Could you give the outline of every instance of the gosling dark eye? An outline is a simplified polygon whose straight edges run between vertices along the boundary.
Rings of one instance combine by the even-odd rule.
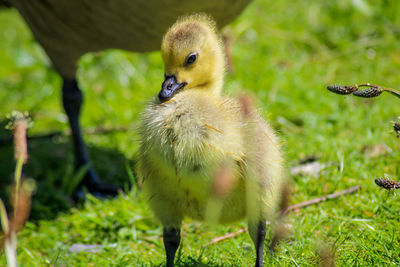
[[[197,59],[197,53],[195,52],[196,53],[191,53],[187,58],[184,65],[187,66],[193,64]]]

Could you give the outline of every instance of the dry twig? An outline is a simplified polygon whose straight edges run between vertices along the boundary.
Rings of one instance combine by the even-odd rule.
[[[229,238],[232,238],[237,236],[248,231],[248,229],[249,228],[245,227],[243,228],[242,228],[236,232],[232,233],[222,236],[215,238],[214,238],[208,243],[202,246],[205,247],[206,247],[214,244]],[[269,223],[268,221],[267,224]]]
[[[343,195],[348,194],[354,193],[356,191],[360,188],[359,186],[355,186],[332,194],[317,198],[297,204],[289,206],[284,212],[285,213],[286,213],[292,210],[297,210],[304,207],[319,203],[325,201],[329,199],[337,198]],[[236,232],[232,233],[222,236],[214,238],[208,243],[203,246],[204,247],[220,242],[227,239],[235,237],[239,235],[248,231],[248,227],[243,227],[245,228],[242,228]],[[270,224],[272,223],[268,221],[265,223]]]
[[[358,190],[359,188],[359,186],[355,186],[348,189],[343,190],[335,193],[329,194],[325,196],[302,202],[301,203],[289,206],[286,212],[293,210],[297,210],[304,207],[322,202],[327,200],[330,199],[336,198],[346,194],[350,194]]]

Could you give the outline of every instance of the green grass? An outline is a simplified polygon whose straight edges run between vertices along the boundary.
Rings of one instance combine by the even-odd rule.
[[[357,193],[302,209],[289,215],[288,222],[293,225],[292,236],[279,244],[276,253],[264,255],[266,266],[292,266],[319,265],[318,246],[323,243],[333,247],[338,266],[398,266],[400,262],[400,203],[398,193],[379,190],[373,180],[387,174],[396,180],[400,172],[400,142],[391,131],[391,121],[400,115],[399,100],[387,94],[371,100],[332,94],[325,89],[327,84],[369,82],[393,88],[400,88],[400,52],[399,48],[400,26],[400,4],[397,0],[279,1],[258,1],[254,2],[231,27],[234,42],[232,50],[235,72],[226,77],[226,93],[234,94],[243,89],[250,91],[256,96],[264,116],[270,120],[285,142],[284,148],[288,169],[306,156],[318,156],[321,163],[331,164],[318,178],[300,175],[291,177],[293,190],[291,202],[296,203],[356,185],[362,186]],[[56,138],[30,141],[30,160],[25,169],[25,175],[37,179],[38,188],[33,200],[32,219],[19,235],[18,259],[22,266],[158,266],[165,263],[160,224],[154,219],[139,190],[112,200],[100,200],[89,198],[83,206],[74,209],[69,201],[62,183],[74,176],[71,144],[67,135]],[[105,135],[91,134],[85,136],[95,167],[105,180],[125,185],[129,182],[129,166],[133,166],[138,145],[134,128],[139,114],[147,100],[158,92],[163,79],[162,61],[159,52],[138,55],[120,51],[109,51],[84,56],[80,62],[79,77],[86,99],[82,114],[82,123],[87,128],[101,126],[108,127],[129,126],[129,130]],[[60,102],[60,77],[52,70],[48,60],[17,13],[12,10],[1,10],[0,16],[0,119],[5,125],[5,114],[15,109],[31,111],[35,125],[29,130],[31,135],[69,129]],[[245,234],[214,245],[201,248],[214,237],[236,231],[246,223],[217,226],[187,220],[183,228],[183,240],[179,255],[179,266],[251,266],[254,260],[254,249],[249,236]],[[2,199],[6,197],[14,168],[11,145],[2,143],[0,147],[0,192]],[[77,243],[103,245],[99,252],[69,252],[68,248]],[[384,143],[392,151],[375,157],[365,153],[365,149]],[[0,138],[7,138],[12,133],[0,129]],[[5,265],[5,256],[0,256],[0,265]]]

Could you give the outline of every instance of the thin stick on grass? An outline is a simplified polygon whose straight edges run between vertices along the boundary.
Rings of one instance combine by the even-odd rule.
[[[353,193],[357,191],[360,187],[361,186],[355,186],[341,191],[317,198],[299,203],[294,205],[289,206],[284,212],[285,213],[290,212],[288,211],[296,210],[325,201],[331,199],[337,198],[344,195]],[[222,236],[214,238],[208,243],[202,247],[206,247],[222,241],[231,238],[233,238],[239,235],[248,231],[248,227],[243,227],[245,228],[242,228],[236,232],[232,233]],[[272,223],[268,221],[265,223],[270,224]]]
[[[248,229],[249,228],[246,227],[242,228],[236,232],[232,233],[222,236],[214,238],[208,243],[202,246],[205,247],[206,247],[222,241],[226,239],[233,238],[239,235],[248,231]]]
[[[289,206],[286,212],[293,210],[297,210],[302,208],[308,206],[319,203],[325,201],[329,199],[332,199],[340,197],[340,196],[353,193],[359,189],[359,186],[355,186],[335,193],[329,194],[325,196],[302,202],[301,203]]]

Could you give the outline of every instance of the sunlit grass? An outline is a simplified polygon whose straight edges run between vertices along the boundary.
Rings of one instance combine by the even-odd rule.
[[[399,49],[400,5],[397,1],[299,1],[278,1],[255,1],[232,26],[231,32],[234,38],[232,52],[235,72],[226,76],[226,93],[233,94],[243,89],[250,91],[256,96],[263,115],[270,120],[285,143],[284,147],[288,170],[302,158],[313,155],[328,166],[318,178],[300,175],[292,177],[293,190],[292,203],[296,203],[356,185],[361,185],[361,189],[356,193],[290,213],[288,220],[293,226],[292,235],[278,246],[276,253],[264,255],[266,266],[318,265],[318,250],[321,242],[334,248],[337,264],[341,266],[357,265],[366,266],[398,265],[400,256],[399,194],[378,190],[373,180],[386,174],[397,180],[399,175],[400,141],[391,130],[390,122],[400,115],[399,100],[388,94],[369,100],[333,94],[324,88],[331,83],[347,84],[369,82],[400,90],[400,53]],[[42,266],[50,263],[67,266],[143,266],[160,265],[164,260],[160,225],[152,216],[139,191],[113,200],[100,201],[90,197],[83,207],[73,208],[62,189],[62,182],[73,176],[72,152],[68,137],[63,136],[52,139],[30,141],[30,158],[24,174],[38,180],[38,188],[33,200],[32,220],[19,235],[18,260],[26,266]],[[121,51],[109,51],[84,56],[81,60],[78,77],[86,99],[82,114],[82,123],[86,127],[129,125],[131,130],[105,135],[86,135],[94,165],[105,180],[126,185],[130,177],[126,165],[133,166],[138,145],[134,128],[139,114],[147,100],[159,91],[163,78],[162,62],[158,52],[140,55]],[[51,68],[45,55],[15,11],[0,11],[0,120],[5,120],[5,114],[15,109],[30,111],[35,122],[29,133],[34,134],[69,129],[60,102],[61,80]],[[183,240],[180,253],[180,266],[195,266],[200,263],[211,266],[251,266],[254,260],[254,249],[249,236],[244,234],[217,244],[203,248],[213,237],[236,231],[245,226],[245,222],[224,226],[214,226],[186,220],[183,229]],[[12,179],[13,166],[11,146],[1,144],[0,149],[0,193],[4,195]],[[103,245],[98,253],[68,251],[76,243]],[[374,156],[367,152],[369,148],[382,144],[389,148],[388,152]],[[8,136],[9,132],[1,131],[0,138]],[[1,256],[0,265],[6,262]]]

